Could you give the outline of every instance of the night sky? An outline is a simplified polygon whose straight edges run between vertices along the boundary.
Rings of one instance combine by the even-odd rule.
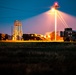
[[[45,19],[45,17],[41,15],[45,15],[43,14],[51,9],[50,8],[54,3],[55,2],[57,1],[59,3],[60,7],[58,10],[59,10],[66,13],[67,14],[71,16],[76,17],[76,0],[0,0],[0,33],[4,33],[11,34],[11,28],[13,25],[15,20],[20,20],[22,23],[23,32],[26,33],[31,33],[29,32],[34,33],[35,33],[39,31],[39,34],[40,32],[40,31],[39,29],[38,31],[38,26],[37,26],[39,22],[37,21],[36,20],[36,19],[41,19],[41,22],[43,20],[40,18],[44,17]],[[34,27],[34,22],[36,21],[35,26]],[[44,31],[42,31],[41,32],[42,33],[44,34]],[[43,28],[44,30],[45,25]],[[37,27],[37,29],[35,28]],[[37,15],[37,18],[36,17]],[[35,18],[35,21],[34,20]],[[29,24],[30,23],[32,24]],[[42,30],[42,27],[41,29]],[[37,25],[36,24],[37,23]]]

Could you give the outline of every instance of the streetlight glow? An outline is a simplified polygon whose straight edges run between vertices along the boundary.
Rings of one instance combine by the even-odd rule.
[[[55,12],[55,8],[52,7],[51,10],[53,12]]]
[[[51,11],[54,12],[55,18],[55,40],[56,42],[56,38],[57,26],[57,10],[53,7],[52,6]]]
[[[57,10],[55,8],[55,40],[56,42],[56,38],[57,34],[56,36],[57,28]]]
[[[56,36],[57,28],[57,10],[59,7],[58,2],[55,2],[51,9],[51,11],[53,11],[55,15],[55,40],[56,42],[56,38],[57,34]]]

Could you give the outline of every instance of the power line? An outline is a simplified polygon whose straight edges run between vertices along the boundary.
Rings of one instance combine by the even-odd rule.
[[[22,12],[32,12],[32,10],[35,11],[39,11],[41,9],[45,9],[43,7],[37,8],[25,9],[27,10],[20,9],[9,7],[4,6],[0,5],[0,8],[8,9],[13,10],[19,11]],[[0,11],[1,11],[2,10],[0,10]]]
[[[14,12],[17,11],[18,12],[19,11],[19,14],[20,12],[24,12],[25,13],[24,16],[22,15],[22,16],[10,16],[10,17],[7,17],[7,16],[2,16],[2,17],[0,16],[0,18],[14,18],[14,17],[26,17],[25,14],[30,14],[29,16],[31,15],[31,16],[34,16],[37,15],[38,13],[35,13],[39,11],[39,9],[38,10],[37,9],[26,9],[26,10],[23,10],[23,9],[11,8],[12,7],[2,6],[2,5],[0,5],[0,8],[3,8],[3,9],[16,10],[12,12]],[[31,12],[33,12],[32,15]],[[2,10],[0,10],[1,12]],[[6,11],[7,13],[8,11]],[[4,10],[3,10],[4,11]],[[10,11],[9,11],[10,12]],[[21,14],[20,15],[21,15]]]
[[[3,6],[0,5],[0,8],[8,9],[13,10],[15,10],[18,11],[16,10],[21,11],[25,11],[25,10],[14,8]]]
[[[0,18],[11,18],[22,17],[27,17],[25,16],[8,16],[10,17],[6,16],[5,17],[3,16],[1,17],[0,15]]]

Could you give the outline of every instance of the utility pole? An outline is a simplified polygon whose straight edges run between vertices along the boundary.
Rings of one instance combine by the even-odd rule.
[[[58,2],[55,2],[53,6],[52,7],[53,11],[54,9],[55,15],[55,42],[57,40],[56,36],[57,36],[56,32],[57,34],[57,10],[59,7]]]
[[[55,9],[55,41],[58,39],[56,38],[57,34],[56,35],[57,31],[57,11]]]

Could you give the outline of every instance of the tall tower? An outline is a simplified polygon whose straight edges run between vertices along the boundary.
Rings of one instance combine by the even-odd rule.
[[[22,23],[20,21],[16,20],[14,23],[13,32],[13,36],[12,40],[22,40],[23,31],[22,30]]]
[[[57,34],[56,35],[57,31],[57,10],[59,7],[58,2],[55,2],[53,6],[52,7],[53,11],[55,11],[55,41],[58,39],[56,38]]]

